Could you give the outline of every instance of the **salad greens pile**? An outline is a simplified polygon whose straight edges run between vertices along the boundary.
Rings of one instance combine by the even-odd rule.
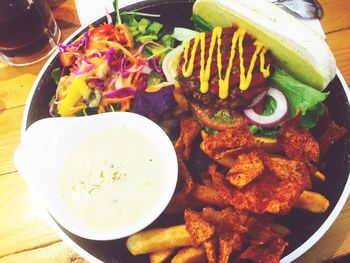
[[[160,17],[156,15],[144,13],[134,12],[124,12],[120,15],[124,24],[129,28],[130,32],[133,37],[135,46],[138,47],[145,45],[142,53],[144,57],[153,57],[158,59],[152,61],[154,67],[158,69],[157,71],[152,71],[149,75],[147,80],[149,85],[152,86],[158,85],[166,80],[163,73],[160,68],[160,65],[165,55],[174,48],[177,41],[171,34],[167,32],[163,24],[156,21],[153,21],[145,17]]]
[[[50,114],[54,116],[76,116],[87,115],[112,111],[133,111],[141,114],[157,122],[161,119],[163,114],[173,109],[176,105],[174,94],[174,85],[167,82],[161,68],[161,62],[167,52],[173,49],[176,41],[160,22],[152,21],[146,17],[158,17],[158,15],[147,14],[135,12],[127,12],[120,14],[118,6],[118,1],[114,1],[116,12],[116,23],[112,24],[112,18],[107,14],[107,22],[97,26],[90,25],[86,31],[71,44],[59,44],[61,67],[53,70],[51,76],[57,84],[56,94],[50,102]]]
[[[60,44],[60,57],[63,67],[52,70],[51,76],[58,86],[57,91],[50,103],[50,113],[55,116],[76,116],[94,114],[109,111],[133,111],[149,117],[155,121],[159,122],[164,112],[170,111],[177,105],[173,94],[174,86],[169,83],[162,69],[162,63],[164,58],[171,50],[196,36],[200,32],[212,31],[214,27],[196,15],[192,16],[196,31],[190,29],[175,27],[173,32],[169,32],[162,23],[156,21],[159,15],[136,12],[119,12],[118,1],[114,0],[114,4],[116,12],[116,22],[113,26],[110,19],[108,24],[104,24],[86,31],[82,36],[72,43],[67,45]],[[314,128],[325,109],[323,104],[328,95],[298,81],[281,69],[274,67],[275,69],[270,79],[272,86],[280,90],[287,98],[289,105],[289,117],[301,112],[300,124],[306,128]],[[280,124],[276,124],[273,128],[260,127],[252,123],[249,127],[253,135],[277,137]],[[266,96],[261,114],[263,116],[270,116],[275,112],[278,102],[270,96]],[[235,120],[228,114],[222,112],[208,116],[209,118],[219,122],[228,123]],[[218,132],[202,124],[205,130],[211,134]],[[78,82],[83,84],[84,89],[76,87]]]
[[[152,41],[160,44],[152,47],[147,45],[146,50],[152,55],[164,54],[165,53],[175,46],[175,40],[172,36],[172,34],[167,33],[164,27],[164,25],[156,21],[152,21],[144,16],[150,16],[144,13],[130,12],[124,12],[120,15],[125,25],[127,25],[134,39],[134,43],[138,46],[147,42]]]

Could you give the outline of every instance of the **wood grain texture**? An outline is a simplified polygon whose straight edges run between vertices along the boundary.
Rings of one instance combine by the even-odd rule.
[[[29,92],[36,78],[36,75],[28,73],[25,73],[21,75],[17,75],[12,78],[7,78],[6,80],[0,81],[1,85],[0,86],[0,99],[3,103],[0,106],[0,111],[20,106],[25,104],[27,100]]]
[[[21,121],[26,100],[32,85],[44,62],[26,67],[16,68],[0,64],[0,221],[0,263],[15,262],[84,262],[84,260],[76,254],[51,230],[46,222],[45,217],[32,199],[26,184],[16,171],[12,161],[13,153],[19,142]],[[321,22],[327,34],[327,41],[335,55],[338,67],[349,85],[350,81],[350,0],[319,0],[325,9],[325,16]],[[320,241],[304,255],[296,261],[299,263],[319,262],[323,260],[327,260],[350,253],[350,199],[340,215],[330,229]],[[64,39],[79,27],[79,20],[76,14],[74,0],[47,0],[62,31],[62,39]]]
[[[325,14],[323,18],[321,19],[321,23],[323,27],[325,32],[328,33],[336,31],[350,28],[350,15],[349,17],[350,9],[350,1],[348,0],[319,0],[319,1],[323,7]]]
[[[41,207],[34,202],[33,201],[28,188],[26,184],[18,173],[11,173],[1,176],[0,177],[0,191],[1,195],[0,202],[0,216],[1,220],[0,229],[0,258],[9,255],[42,247],[51,244],[61,241],[60,240],[48,225]]]
[[[65,243],[61,241],[62,242],[55,243],[47,246],[32,250],[26,251],[21,253],[13,254],[0,258],[0,263],[13,263],[24,262],[23,259],[27,259],[24,261],[27,263],[48,263],[46,262],[55,263],[83,263],[87,262],[87,261],[67,247]]]
[[[62,33],[62,39],[65,39],[71,34],[78,28],[80,27],[80,22],[76,12],[75,3],[74,1],[68,1],[61,0],[59,1],[53,1],[56,2],[55,6],[52,6],[52,11],[55,18]],[[50,1],[48,1],[49,3],[50,5]]]
[[[349,87],[350,81],[350,62],[349,64],[350,58],[350,29],[345,29],[347,30],[344,30],[333,32],[327,35],[327,42],[332,50],[336,59],[337,65],[345,79]],[[350,2],[349,0],[349,4],[350,6]]]
[[[20,132],[21,124],[24,108],[23,106],[19,107],[13,108],[4,111],[0,111],[0,176],[12,172],[16,170],[13,163],[13,156],[15,149],[19,143],[20,137]]]

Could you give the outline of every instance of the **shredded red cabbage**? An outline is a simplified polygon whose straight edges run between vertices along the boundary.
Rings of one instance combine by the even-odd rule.
[[[84,40],[84,47],[86,50],[90,42],[89,33],[90,35],[90,30],[87,30],[84,34],[84,38],[83,36]]]
[[[91,30],[87,30],[84,34],[84,36],[80,39],[70,44],[65,45],[63,44],[59,44],[58,46],[60,51],[63,52],[67,52],[67,49],[73,50],[77,48],[82,45],[83,45],[85,49],[86,49],[90,41],[89,37],[90,31]]]
[[[79,68],[75,68],[74,70],[75,74],[75,76],[78,76],[86,73],[89,72],[95,68],[95,66],[88,61],[83,57],[82,56],[81,63],[81,64]]]
[[[110,91],[107,92],[103,94],[103,97],[106,98],[121,98],[128,97],[134,95],[135,95],[136,90],[132,87],[124,87],[122,88]]]
[[[143,69],[143,67],[148,63],[144,62],[141,61],[137,66],[137,67],[130,66],[130,67],[125,70],[130,73],[135,73]]]
[[[106,60],[109,66],[113,65],[112,64],[112,63],[115,59],[116,50],[113,47],[109,49],[106,54]]]
[[[127,62],[127,58],[125,57],[123,57],[120,62],[119,67],[116,72],[119,74],[121,74],[122,77],[128,77],[129,74],[130,73],[125,70],[125,63]]]
[[[138,90],[144,91],[147,87],[147,78],[148,74],[141,74],[140,79],[137,84]]]
[[[87,82],[89,86],[92,86],[100,90],[104,90],[105,88],[105,82],[103,78],[97,77],[90,77],[86,79],[86,83]]]
[[[158,63],[159,63],[159,57],[153,57],[151,60],[151,65],[150,63],[151,68],[157,72],[158,74],[163,75],[163,72],[161,68]]]

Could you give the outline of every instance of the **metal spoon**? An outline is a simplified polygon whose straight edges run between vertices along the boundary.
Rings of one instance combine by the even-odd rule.
[[[324,13],[322,7],[318,1],[316,0],[277,0],[272,2],[275,4],[283,8],[288,11],[294,15],[296,15],[305,19],[320,19],[323,17]]]

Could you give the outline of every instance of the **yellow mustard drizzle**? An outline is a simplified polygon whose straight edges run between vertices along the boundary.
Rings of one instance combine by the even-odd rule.
[[[201,33],[200,37],[201,41],[201,62],[200,79],[201,87],[200,85],[200,90],[202,93],[206,93],[208,91],[209,87],[209,83],[210,73],[215,43],[217,43],[217,58],[218,72],[221,72],[221,54],[220,50],[221,44],[221,40],[222,28],[218,27],[213,30],[212,35],[211,42],[209,48],[209,55],[208,57],[206,67],[204,61],[206,60],[204,59],[205,53],[205,33]]]
[[[258,55],[262,49],[263,47],[261,43],[262,42],[257,41],[253,42],[256,47],[256,49],[252,57],[248,70],[247,74],[245,74],[244,60],[243,57],[243,38],[240,38],[239,41],[240,64],[240,83],[239,88],[243,91],[247,90],[251,82],[252,78],[252,73]]]
[[[226,79],[222,80],[221,75],[221,69],[219,72],[219,98],[224,99],[228,97],[229,86],[229,82],[230,76],[232,70],[234,57],[235,57],[235,48],[239,39],[239,37],[245,33],[243,30],[239,29],[234,33],[234,34],[232,38],[229,63],[228,67],[226,71],[225,78]]]
[[[208,83],[209,77],[206,78],[206,73],[208,68],[205,68],[205,64],[204,66],[205,60],[205,52],[201,52],[206,49],[205,48],[205,34],[203,31],[199,36],[201,44],[201,51],[200,67],[201,65],[200,74],[200,81],[201,87],[200,85],[200,90],[202,93],[206,93],[208,91],[209,87]],[[210,74],[210,67],[209,69],[209,76]],[[208,63],[207,64],[208,66]]]
[[[268,78],[270,75],[270,65],[268,65],[265,69],[265,54],[267,51],[266,47],[265,49],[264,47],[262,51],[260,54],[260,70],[263,74],[264,78]]]
[[[189,60],[188,57],[188,53],[190,46],[190,41],[189,41],[185,44],[184,51],[184,57],[185,61],[182,68],[182,72],[183,76],[187,78],[191,76],[193,74],[194,64],[195,55],[199,41],[199,37],[197,35],[194,40],[194,44],[191,52],[191,56]]]
[[[270,64],[265,69],[265,54],[268,50],[263,47],[262,43],[258,41],[254,42],[256,49],[253,55],[247,72],[245,72],[243,55],[244,51],[243,42],[246,31],[240,29],[236,30],[232,38],[229,64],[223,80],[222,76],[222,64],[221,43],[222,27],[216,27],[212,33],[209,49],[208,59],[205,62],[205,33],[201,33],[196,36],[193,44],[190,57],[189,56],[189,50],[191,46],[190,41],[185,44],[184,51],[184,63],[182,67],[182,75],[187,78],[193,74],[195,58],[195,56],[199,43],[201,48],[200,59],[200,91],[203,93],[207,93],[209,89],[209,85],[210,73],[215,45],[217,49],[217,64],[218,72],[219,94],[219,99],[225,99],[228,97],[229,87],[229,81],[233,65],[233,61],[235,56],[235,52],[238,42],[238,48],[240,63],[240,83],[239,88],[243,91],[249,88],[252,78],[252,72],[258,56],[260,52],[260,71],[266,79],[270,74]]]

